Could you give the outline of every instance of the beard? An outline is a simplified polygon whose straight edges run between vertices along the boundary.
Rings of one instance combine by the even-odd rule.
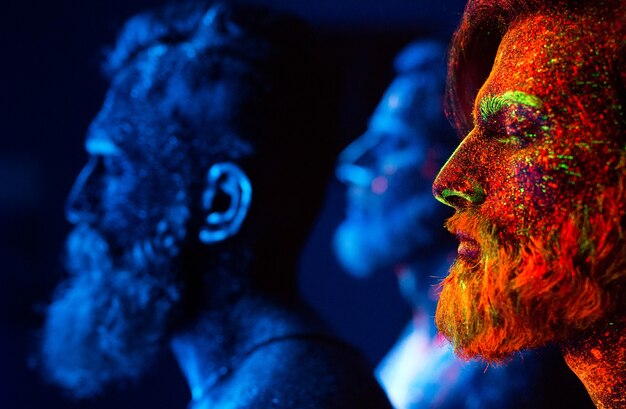
[[[175,280],[176,275],[172,268],[172,258],[178,251],[171,236],[161,235],[161,239],[155,239],[138,243],[129,251],[118,257],[112,257],[106,240],[96,231],[85,225],[79,225],[69,236],[67,242],[67,269],[71,276],[59,286],[48,310],[44,328],[41,352],[43,369],[48,378],[65,388],[76,397],[87,397],[97,394],[107,385],[115,381],[136,379],[147,370],[166,339],[168,325],[180,298],[180,286]]]
[[[347,219],[337,228],[333,242],[335,253],[341,265],[352,275],[358,277],[368,276],[375,272],[392,266],[397,263],[404,261],[419,248],[425,247],[431,243],[432,232],[440,228],[443,218],[433,217],[438,209],[431,205],[432,196],[429,192],[396,205],[387,211],[375,214],[363,214],[356,217],[348,215]],[[436,220],[437,226],[432,226],[432,221]]]
[[[494,362],[504,361],[517,351],[566,340],[593,326],[597,321],[615,312],[623,292],[626,267],[626,249],[622,233],[624,222],[623,179],[617,188],[607,189],[599,193],[594,207],[561,209],[535,223],[526,234],[510,235],[475,210],[462,210],[447,221],[446,226],[453,233],[464,232],[477,241],[481,251],[475,262],[458,258],[444,280],[436,314],[436,326],[453,344],[456,353],[464,358],[479,358]]]

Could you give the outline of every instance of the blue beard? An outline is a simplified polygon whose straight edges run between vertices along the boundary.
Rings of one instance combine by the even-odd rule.
[[[422,247],[429,245],[432,238],[431,221],[433,216],[437,216],[435,207],[432,203],[432,196],[428,193],[420,196],[415,196],[404,202],[396,204],[391,208],[384,212],[365,214],[355,217],[348,214],[346,220],[338,227],[334,237],[334,248],[336,256],[343,267],[351,274],[358,277],[368,276],[377,271],[391,267],[395,264],[406,261],[414,252]]]
[[[180,286],[176,281],[176,275],[172,268],[172,252],[178,252],[171,240],[167,240],[168,247],[164,249],[162,237],[139,242],[122,257],[119,263],[111,257],[108,244],[98,232],[85,225],[79,225],[69,236],[67,242],[67,268],[71,276],[59,286],[52,302],[48,309],[46,322],[43,331],[42,358],[43,368],[50,379],[67,389],[77,397],[87,397],[98,393],[107,385],[115,381],[135,379],[147,370],[167,338],[167,328],[180,296]]]

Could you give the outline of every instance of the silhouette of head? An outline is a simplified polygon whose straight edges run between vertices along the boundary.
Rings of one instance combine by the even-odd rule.
[[[331,154],[326,143],[332,135],[329,84],[313,53],[311,34],[298,20],[262,9],[231,5],[198,3],[174,5],[132,18],[124,28],[104,67],[112,82],[102,108],[89,128],[85,144],[90,157],[68,197],[66,215],[75,227],[67,241],[67,267],[71,277],[60,286],[49,310],[44,332],[43,363],[51,378],[80,396],[95,394],[111,381],[139,376],[175,329],[198,314],[201,309],[215,308],[251,288],[276,295],[291,294],[296,279],[291,268],[322,194]]]
[[[357,276],[368,275],[377,270],[389,268],[414,256],[418,252],[430,248],[438,236],[444,219],[443,212],[432,199],[430,187],[437,171],[451,151],[454,141],[443,113],[445,45],[432,40],[422,40],[410,44],[396,57],[395,66],[397,75],[385,93],[369,122],[367,131],[347,147],[340,155],[336,169],[337,178],[348,186],[346,217],[336,232],[334,245],[337,256],[348,272]]]
[[[469,2],[459,29],[454,38],[449,61],[448,100],[449,113],[463,140],[438,175],[433,187],[436,198],[457,210],[446,226],[460,241],[458,257],[443,285],[436,318],[438,326],[463,356],[500,360],[518,350],[565,339],[614,313],[623,314],[626,264],[626,248],[623,237],[625,192],[624,109],[624,24],[624,1],[497,1],[477,0]]]

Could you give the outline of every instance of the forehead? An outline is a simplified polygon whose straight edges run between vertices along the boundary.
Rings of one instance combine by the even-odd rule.
[[[169,121],[150,105],[128,99],[110,90],[101,109],[92,122],[87,132],[85,144],[86,150],[91,153],[105,155],[109,154],[130,153],[136,150],[145,150],[147,154],[152,145],[158,145],[170,134],[174,134],[173,122]]]
[[[587,15],[573,15],[564,11],[530,15],[512,24],[500,43],[491,73],[476,97],[477,104],[485,97],[504,94],[511,91],[522,92],[535,97],[545,103],[547,109],[561,109],[570,105],[584,103],[586,109],[595,109],[598,104],[591,104],[591,100],[610,90],[612,70],[610,56],[617,45],[617,38],[612,39],[605,34],[611,32],[610,22],[591,13]],[[589,101],[577,100],[579,96]]]
[[[117,146],[128,145],[149,137],[153,138],[161,134],[155,131],[163,127],[163,123],[170,115],[165,108],[165,102],[170,99],[164,73],[169,77],[169,70],[164,65],[170,61],[163,61],[166,54],[165,47],[155,47],[155,49],[139,56],[135,62],[120,69],[112,79],[101,108],[91,124],[86,139],[86,146],[88,150],[110,150],[110,146]]]

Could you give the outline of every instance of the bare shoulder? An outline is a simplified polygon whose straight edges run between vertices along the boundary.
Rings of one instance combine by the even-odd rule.
[[[344,344],[327,339],[290,339],[268,345],[252,354],[236,371],[223,390],[223,401],[236,405],[223,407],[242,409],[280,408],[289,409],[386,409],[391,407],[382,390],[372,375],[372,370],[360,353]]]

